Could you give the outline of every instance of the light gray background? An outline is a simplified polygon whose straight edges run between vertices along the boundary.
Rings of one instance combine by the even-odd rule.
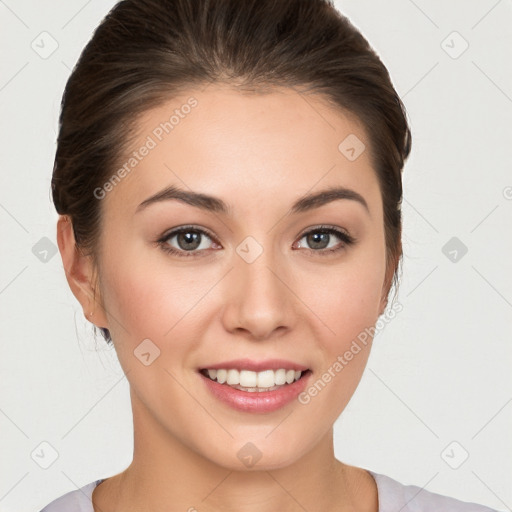
[[[377,336],[366,372],[350,404],[335,425],[336,456],[343,461],[389,475],[398,480],[502,510],[512,510],[512,385],[511,381],[512,331],[512,171],[510,160],[512,113],[512,4],[510,0],[394,0],[390,1],[344,0],[335,4],[351,19],[381,56],[407,109],[413,135],[413,150],[404,172],[404,276],[398,298],[404,309]],[[36,511],[60,494],[122,470],[131,462],[133,440],[128,385],[112,349],[107,349],[101,338],[94,340],[91,327],[68,288],[59,253],[41,261],[31,250],[44,236],[54,243],[57,216],[49,197],[60,98],[71,69],[93,30],[115,2],[98,0],[51,1],[0,0],[0,74],[1,164],[0,215],[2,248],[0,252],[1,375],[0,400],[0,511]],[[441,249],[454,236],[469,249],[465,255],[452,262]],[[46,470],[39,465],[51,462],[51,448],[41,442],[49,443],[59,456]],[[52,37],[59,45],[52,55],[39,55],[52,49]],[[466,452],[470,455],[457,470],[450,467],[459,465]],[[466,40],[470,47],[459,55]]]

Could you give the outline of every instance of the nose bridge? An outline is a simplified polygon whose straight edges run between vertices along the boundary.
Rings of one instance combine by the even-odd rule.
[[[277,327],[289,327],[290,318],[290,293],[285,284],[287,276],[280,276],[279,268],[284,267],[280,264],[278,251],[269,246],[270,235],[266,240],[265,246],[257,241],[252,237],[248,237],[239,244],[234,255],[234,268],[231,274],[231,282],[229,287],[227,303],[226,327],[231,329],[242,328],[251,332],[254,337],[259,338],[268,337]]]

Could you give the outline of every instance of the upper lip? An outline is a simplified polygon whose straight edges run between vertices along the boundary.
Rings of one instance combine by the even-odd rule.
[[[243,359],[237,359],[203,366],[201,369],[243,369],[258,372],[270,369],[274,370],[283,369],[292,369],[298,371],[305,371],[309,368],[305,366],[292,361],[281,359],[270,359],[258,361],[245,358]]]

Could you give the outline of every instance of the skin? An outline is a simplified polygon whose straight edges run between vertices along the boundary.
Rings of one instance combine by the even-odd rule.
[[[199,104],[101,201],[102,226],[97,263],[75,250],[72,230],[65,216],[58,220],[58,242],[68,282],[89,320],[110,330],[117,355],[129,381],[134,423],[134,456],[130,467],[94,488],[93,503],[95,512],[181,510],[266,512],[285,511],[378,511],[377,488],[369,472],[340,462],[333,456],[333,425],[356,390],[368,358],[372,340],[306,405],[295,400],[275,412],[260,414],[236,411],[212,397],[196,371],[202,366],[241,357],[254,359],[283,358],[303,364],[312,370],[311,383],[318,379],[367,327],[373,326],[386,307],[388,289],[385,284],[395,269],[386,264],[382,200],[377,178],[370,162],[369,141],[359,121],[330,107],[320,95],[302,95],[291,89],[274,89],[268,94],[249,94],[217,85],[176,97],[139,118],[134,150],[140,147],[152,131],[193,94]],[[232,207],[230,216],[205,211],[175,200],[161,202],[136,213],[138,204],[170,184],[221,198]],[[189,224],[209,230],[216,238],[203,237],[195,257],[181,257],[165,253],[154,241],[173,228]],[[370,211],[354,200],[337,200],[310,211],[292,215],[286,214],[293,202],[304,195],[332,186],[346,186],[364,196]],[[333,225],[355,237],[357,243],[347,246],[335,235],[330,235],[329,247],[343,247],[336,253],[321,255],[302,234],[322,224]],[[355,134],[368,148],[355,160],[350,162],[337,148],[348,134]],[[264,251],[253,263],[247,263],[235,250],[248,235],[256,239]],[[160,349],[160,356],[145,367],[133,352],[147,337]],[[245,467],[236,454],[247,442],[253,443],[263,455],[254,467]],[[176,236],[165,243],[185,253]]]

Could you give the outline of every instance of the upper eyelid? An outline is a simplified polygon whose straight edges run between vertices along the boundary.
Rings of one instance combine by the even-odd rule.
[[[320,231],[324,230],[327,231],[342,232],[340,233],[344,234],[348,236],[351,236],[348,231],[344,228],[343,228],[336,226],[325,224],[323,225],[319,225],[307,228],[301,232],[300,237],[301,237],[311,232]]]
[[[218,238],[206,228],[195,226],[189,225],[191,226],[185,225],[186,226],[181,226],[171,229],[167,231],[161,236],[160,240],[166,240],[171,237],[181,232],[192,231],[196,231],[206,235],[215,240]]]
[[[175,236],[181,232],[192,231],[196,231],[207,235],[211,239],[217,243],[220,244],[217,237],[206,228],[192,225],[184,225],[172,229],[163,234],[159,241],[165,241]],[[343,235],[347,236],[351,240],[355,241],[355,237],[350,234],[346,229],[339,227],[325,224],[323,225],[319,225],[306,228],[298,235],[299,239],[312,232],[324,230],[330,230],[335,232],[333,234],[338,231]]]

